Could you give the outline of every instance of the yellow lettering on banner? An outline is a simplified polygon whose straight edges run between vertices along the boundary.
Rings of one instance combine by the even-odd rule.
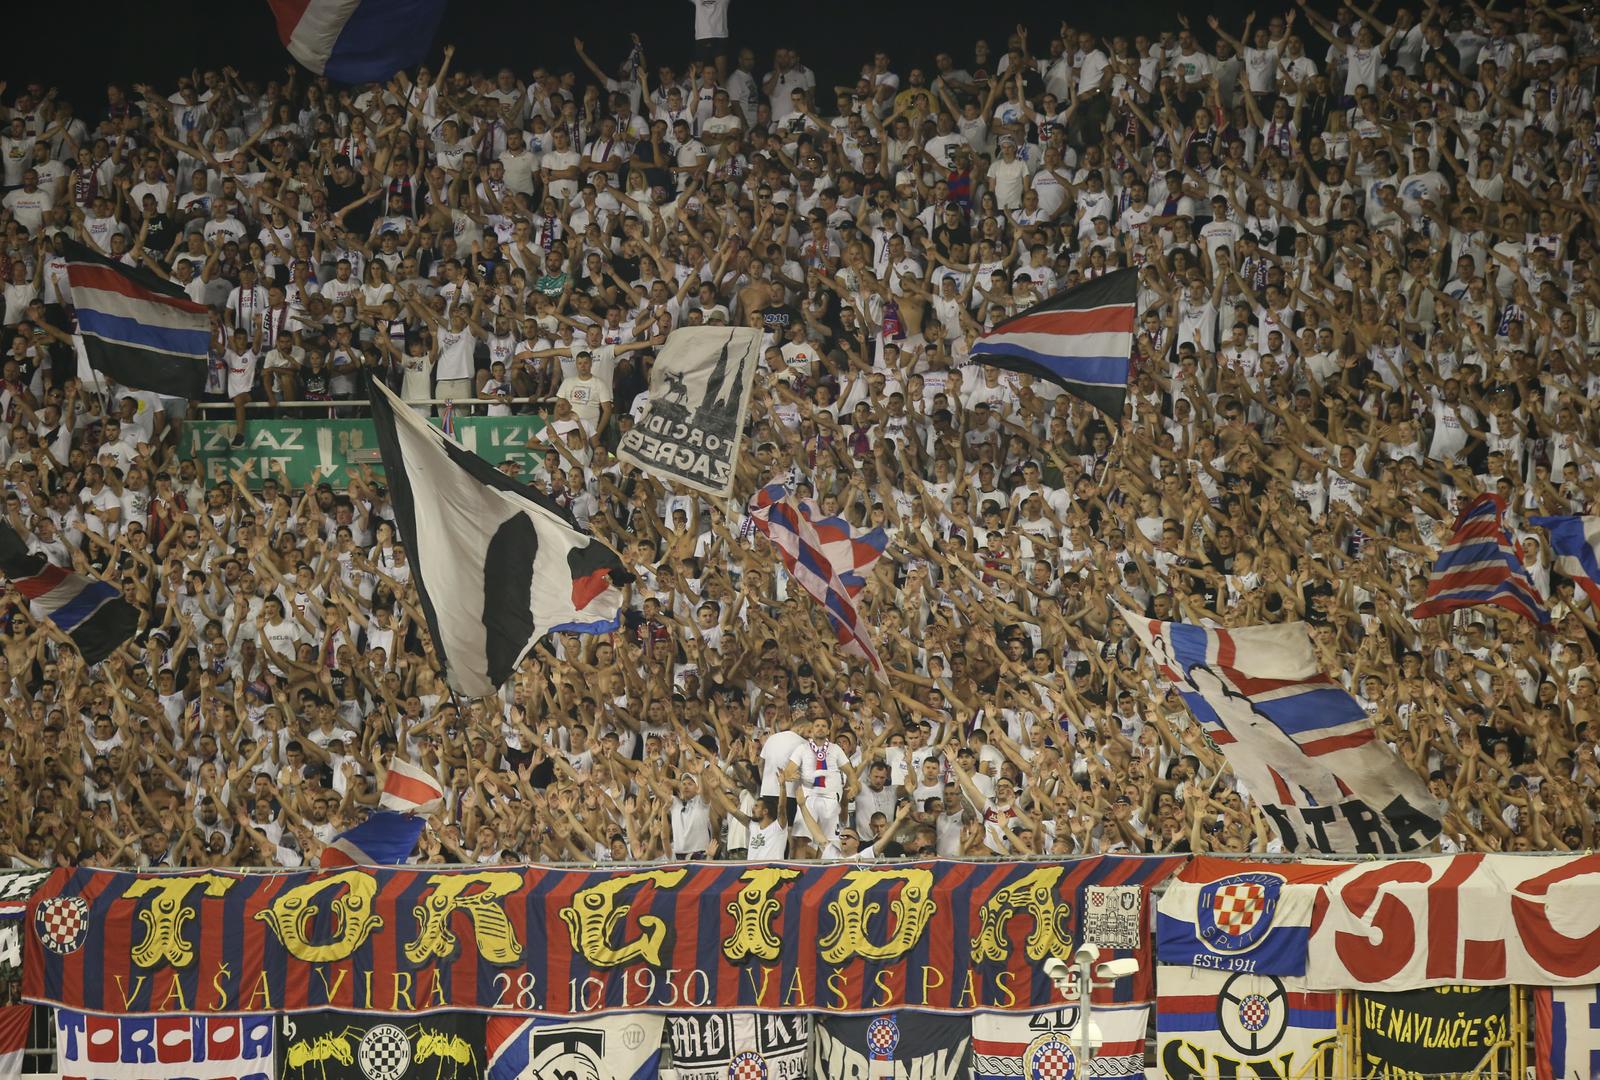
[[[846,875],[844,885],[828,906],[835,925],[821,941],[821,959],[830,964],[839,964],[851,959],[886,960],[896,958],[909,950],[920,939],[935,908],[932,896],[932,871],[924,869],[900,870],[855,870]],[[882,905],[865,901],[870,889],[898,881],[902,883],[900,894],[890,905],[895,928],[886,942],[874,943],[868,937],[865,926]]]
[[[974,973],[969,969],[957,1000],[954,1005],[955,1008],[976,1008],[979,1004]]]
[[[834,995],[837,1003],[829,1007],[842,1010],[849,1007],[850,1003],[847,992],[848,984],[848,978],[845,972],[836,970],[827,975],[826,984],[828,991]]]
[[[322,967],[312,969],[324,985],[324,1002],[331,1005],[335,1002],[338,993],[349,973],[349,968],[340,968],[335,970],[335,980],[330,988],[326,973]]]
[[[480,957],[492,964],[507,965],[521,959],[522,947],[500,901],[523,884],[523,874],[507,871],[490,871],[481,873],[429,875],[434,889],[413,911],[419,926],[416,938],[404,947],[405,957],[416,965],[429,959],[448,960],[454,957],[460,941],[450,925],[457,912],[465,913],[471,921],[476,948]],[[481,885],[481,890],[464,896],[467,890]]]
[[[792,978],[783,1003],[785,1007],[795,1006],[803,1008],[808,1007],[803,983],[797,967]]]
[[[922,991],[921,1004],[925,1005],[929,1003],[931,991],[939,988],[945,985],[946,980],[943,973],[936,967],[924,965],[922,969]],[[938,981],[932,981],[935,976]]]
[[[449,1003],[446,997],[443,985],[443,981],[438,970],[431,971],[432,977],[430,988],[430,1005],[441,1008],[447,1007]]]
[[[671,889],[681,883],[688,871],[682,869],[673,871],[652,871],[619,875],[578,891],[570,905],[560,911],[560,916],[567,926],[572,947],[580,952],[589,964],[599,967],[616,967],[643,959],[654,966],[660,966],[662,948],[668,931],[667,922],[653,915],[641,915],[637,920],[640,932],[639,939],[616,946],[612,944],[616,929],[628,916],[632,904],[618,902],[621,894],[637,885],[649,883],[660,889]]]
[[[262,972],[258,977],[257,981],[245,1005],[246,1011],[272,1011],[274,1007],[271,996],[271,989],[266,972]]]
[[[113,976],[117,984],[123,1003],[123,1009],[128,1009],[141,992],[148,976],[140,975],[136,977],[131,991],[125,988],[122,977],[120,974]]]
[[[880,995],[879,999],[874,1003],[873,1007],[880,1008],[888,1005],[894,998],[893,988],[885,981],[891,973],[887,970],[881,969],[874,974],[874,984]]]
[[[401,1003],[404,1002],[404,1011],[410,1012],[416,1010],[412,998],[413,976],[407,972],[396,972],[394,976],[393,990],[391,1000],[390,1011],[401,1011]]]
[[[756,986],[752,968],[745,968],[745,974],[754,992],[755,1004],[760,1005],[765,1003],[767,989],[773,968],[769,966],[761,966],[759,969],[761,973],[761,981],[759,987]]]
[[[235,882],[234,878],[208,873],[181,877],[139,878],[124,890],[123,899],[136,900],[151,896],[150,903],[139,910],[138,917],[145,929],[144,937],[129,951],[133,962],[140,967],[153,968],[165,963],[178,968],[190,966],[195,958],[195,950],[183,937],[184,928],[198,913],[197,908],[185,902],[195,889],[203,887],[206,897],[222,897]]]
[[[996,989],[1006,995],[1006,1000],[996,1003],[1003,1008],[1011,1008],[1015,1006],[1017,1001],[1016,995],[1009,983],[1013,976],[1011,972],[1003,970],[997,973],[995,981]]]
[[[350,870],[287,889],[267,909],[256,913],[255,918],[267,923],[292,956],[307,963],[330,963],[348,959],[371,933],[384,925],[384,920],[373,911],[373,902],[378,886],[376,877],[358,870]],[[332,942],[314,944],[306,938],[307,925],[319,909],[315,901],[321,894],[340,889],[346,890],[329,901],[338,935]]]
[[[1056,889],[1065,868],[1058,865],[1039,867],[994,893],[979,912],[979,932],[972,938],[972,959],[977,962],[1006,960],[1010,952],[1007,931],[1009,921],[1015,914],[1026,913],[1032,916],[1034,925],[1026,943],[1026,953],[1030,960],[1037,962],[1050,956],[1065,955],[1071,951],[1070,905],[1057,899]]]
[[[173,973],[167,995],[157,1007],[157,1011],[188,1012],[188,1005],[184,995],[181,982],[177,974]]]
[[[741,877],[742,886],[725,910],[735,919],[733,933],[722,941],[723,954],[732,962],[738,963],[752,957],[768,961],[778,959],[782,942],[773,929],[774,918],[782,905],[772,894],[781,885],[801,875],[798,870],[780,867],[762,867],[746,871]]]
[[[221,1012],[226,1010],[228,1002],[228,993],[223,981],[231,978],[231,966],[225,962],[219,964],[213,976],[211,984],[216,998],[208,1007],[208,1011]]]

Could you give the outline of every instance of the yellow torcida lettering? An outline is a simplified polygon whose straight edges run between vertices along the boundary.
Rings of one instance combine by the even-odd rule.
[[[801,875],[798,870],[780,867],[762,867],[749,870],[741,876],[741,889],[725,909],[734,919],[734,932],[722,942],[724,954],[730,962],[738,963],[752,957],[766,961],[778,959],[782,942],[771,927],[781,904],[771,895],[780,885]]]
[[[879,999],[873,1003],[873,1007],[881,1008],[889,1004],[894,998],[893,988],[885,981],[889,976],[890,972],[885,969],[880,969],[874,975],[874,984],[880,993]]]
[[[922,992],[921,1003],[925,1005],[929,1003],[930,992],[945,985],[946,980],[944,974],[936,967],[924,965],[922,969]]]
[[[432,977],[430,985],[430,1005],[441,1008],[447,1007],[449,1003],[446,998],[442,979],[439,972],[436,970],[431,973]]]
[[[1071,945],[1070,905],[1057,899],[1056,889],[1065,868],[1057,865],[1039,867],[993,894],[979,913],[979,932],[972,938],[972,959],[976,962],[1006,960],[1010,951],[1006,931],[1010,919],[1019,912],[1032,915],[1034,925],[1025,946],[1028,959],[1038,962],[1049,956],[1069,954]]]
[[[448,960],[454,958],[460,941],[451,926],[456,912],[465,913],[471,921],[475,944],[480,958],[497,965],[511,964],[521,958],[522,947],[500,901],[524,882],[521,874],[508,871],[489,871],[469,874],[436,874],[429,876],[434,889],[413,911],[418,923],[417,938],[403,947],[406,959],[418,965],[429,959]],[[467,890],[481,885],[480,891],[467,894]]]
[[[572,947],[580,952],[589,964],[599,967],[616,967],[643,959],[654,966],[660,966],[662,949],[668,930],[665,921],[652,915],[642,915],[637,919],[641,937],[633,941],[612,945],[616,929],[628,916],[632,904],[618,902],[620,895],[635,886],[649,882],[659,889],[675,888],[685,878],[687,870],[653,871],[619,875],[576,892],[571,904],[559,912],[568,929]]]
[[[345,968],[334,969],[335,978],[330,988],[325,969],[319,967],[313,969],[324,985],[324,1002],[328,1004],[335,1004],[337,995],[349,973],[349,969]]]
[[[829,964],[839,964],[851,959],[887,960],[903,955],[920,939],[935,908],[932,898],[932,871],[924,869],[890,870],[855,870],[846,875],[844,885],[827,907],[834,921],[833,929],[820,942],[822,959]],[[888,941],[874,944],[867,936],[866,925],[881,907],[877,902],[867,903],[866,898],[870,888],[896,881],[903,882],[899,896],[889,905],[893,915],[893,930]]]
[[[1014,991],[1010,985],[1010,981],[1013,977],[1010,971],[1000,971],[996,976],[995,984],[997,990],[1005,995],[1005,1000],[995,1003],[1004,1008],[1010,1008],[1015,1006],[1017,999]]]
[[[190,893],[201,887],[207,897],[222,897],[235,882],[234,878],[208,873],[191,876],[139,878],[124,890],[122,898],[133,900],[151,897],[150,903],[137,913],[145,929],[143,937],[129,952],[133,962],[140,967],[153,968],[165,963],[178,968],[186,967],[194,962],[196,951],[183,937],[184,928],[199,912],[187,902]]]
[[[270,907],[256,914],[255,918],[267,923],[292,956],[307,963],[332,963],[348,959],[373,931],[383,926],[384,920],[372,910],[378,885],[376,877],[358,870],[351,870],[290,888],[274,900]],[[330,942],[315,944],[306,939],[307,926],[319,909],[315,901],[321,895],[343,888],[343,892],[332,899],[330,905],[338,935]]]

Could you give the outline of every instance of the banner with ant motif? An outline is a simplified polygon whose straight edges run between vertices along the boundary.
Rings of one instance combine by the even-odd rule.
[[[33,1002],[108,1014],[205,1014],[334,1010],[405,1015],[466,1010],[533,1017],[698,1010],[872,1014],[902,1008],[951,1013],[1039,1009],[1057,1000],[1041,963],[1087,941],[1142,963],[1138,973],[1095,991],[1103,1003],[1152,1000],[1149,889],[1183,864],[1181,857],[1107,857],[1048,863],[692,864],[586,870],[528,867],[346,868],[317,872],[137,874],[88,868],[57,869],[30,900],[25,925],[24,997]]]
[[[485,1046],[485,1019],[481,1014],[448,1012],[389,1018],[345,1012],[326,1011],[281,1017],[280,1080],[398,1080],[408,1074],[438,1080],[480,1080],[486,1073]]]

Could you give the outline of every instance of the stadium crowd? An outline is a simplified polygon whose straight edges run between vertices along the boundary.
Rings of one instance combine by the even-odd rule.
[[[1396,9],[1269,10],[1239,26],[1179,24],[1105,39],[1061,23],[917,57],[873,51],[849,85],[824,86],[795,50],[735,48],[707,4],[693,58],[616,40],[606,69],[580,40],[530,72],[443,62],[382,84],[340,89],[297,69],[260,83],[222,66],[164,85],[115,86],[81,110],[42,86],[2,88],[4,518],[51,562],[108,577],[145,613],[137,639],[93,670],[10,589],[0,630],[0,853],[13,865],[300,866],[375,804],[383,766],[396,753],[437,773],[447,794],[415,857],[444,862],[827,858],[1279,849],[1268,822],[1109,605],[1222,626],[1305,619],[1323,662],[1446,806],[1443,851],[1593,848],[1600,806],[1595,609],[1551,564],[1533,515],[1595,512],[1600,382],[1600,132],[1593,88],[1600,10],[1535,2],[1505,11],[1467,1]],[[178,450],[185,403],[103,386],[78,363],[60,245],[68,236],[174,282],[215,311],[211,398],[302,415],[360,415],[362,372],[384,379],[419,409],[545,414],[542,465],[522,475],[618,550],[635,573],[622,632],[542,644],[498,697],[460,701],[443,685],[380,476],[292,488],[286,476],[205,476]],[[722,505],[620,464],[611,453],[641,407],[653,353],[675,327],[756,324],[767,333],[735,499]],[[1140,270],[1140,310],[1127,412],[1120,424],[1049,384],[967,361],[976,335],[1054,293],[1123,266]],[[843,659],[819,609],[782,572],[743,512],[751,493],[775,480],[892,542],[860,598],[886,673]],[[1495,607],[1418,621],[1407,615],[1458,510],[1480,491],[1500,492],[1555,621],[1546,632]]]

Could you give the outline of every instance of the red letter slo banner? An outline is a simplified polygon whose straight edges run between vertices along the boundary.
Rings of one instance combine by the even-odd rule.
[[[862,1013],[905,1008],[949,1012],[1040,1008],[1053,1002],[1041,962],[1087,941],[1142,960],[1140,974],[1101,994],[1107,1001],[1152,998],[1148,890],[1183,863],[1182,857],[1107,857],[1049,864],[707,865],[588,871],[531,868],[411,869],[349,868],[334,872],[245,875],[208,872],[144,875],[87,869],[55,871],[28,904],[24,993],[31,1000],[94,1012],[125,1014],[340,1010],[405,1013],[454,1010],[563,1015],[618,1011],[701,1009]]]
[[[1326,906],[1311,935],[1308,976],[1312,985],[1329,988],[1364,987],[1393,991],[1454,984],[1580,985],[1600,982],[1600,855],[1564,857],[1474,854],[1363,865],[1343,872],[1326,883]]]

